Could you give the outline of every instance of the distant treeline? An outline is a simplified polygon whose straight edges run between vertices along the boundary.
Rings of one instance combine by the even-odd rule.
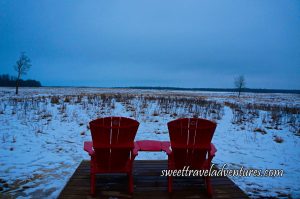
[[[4,75],[0,75],[0,86],[5,87],[15,87],[16,85],[16,80],[17,78],[13,76],[11,76],[7,74],[2,74]],[[41,83],[39,81],[33,80],[24,80],[20,79],[19,82],[19,86],[22,87],[41,87]]]
[[[159,90],[175,90],[194,91],[204,91],[221,92],[237,92],[237,89],[231,88],[188,88],[170,87],[129,87],[128,88],[136,89],[140,89]],[[289,93],[300,94],[300,90],[295,90],[277,89],[257,89],[245,88],[241,90],[244,92],[263,93]]]

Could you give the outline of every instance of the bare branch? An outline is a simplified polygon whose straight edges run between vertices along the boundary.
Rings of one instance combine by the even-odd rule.
[[[236,77],[234,81],[235,88],[236,88],[238,92],[238,96],[240,96],[240,94],[245,87],[246,85],[245,79],[243,75],[239,75],[241,76]]]
[[[27,55],[26,56],[25,52],[22,52],[18,60],[17,60],[15,65],[14,66],[15,71],[17,72],[16,89],[16,94],[18,94],[19,80],[20,80],[22,75],[26,75],[31,66],[31,61]]]

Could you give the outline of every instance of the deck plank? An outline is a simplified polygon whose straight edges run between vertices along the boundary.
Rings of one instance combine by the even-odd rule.
[[[161,177],[160,174],[162,169],[167,169],[167,161],[163,160],[136,160],[134,163],[134,193],[131,195],[127,193],[128,184],[127,183],[127,176],[123,174],[98,175],[96,183],[96,198],[139,198],[146,199],[150,198],[161,199],[170,198],[174,199],[189,198],[208,198],[204,187],[203,180],[198,177],[180,177],[174,178],[173,185],[173,193],[169,194],[167,190],[167,177]],[[90,187],[90,178],[89,171],[90,173],[89,161],[82,161],[81,163],[72,176],[58,197],[60,199],[68,199],[70,198],[75,199],[84,198],[89,199],[94,198],[89,195]],[[214,192],[213,198],[218,199],[233,198],[237,198],[241,199],[249,197],[227,177],[212,177],[211,179]]]

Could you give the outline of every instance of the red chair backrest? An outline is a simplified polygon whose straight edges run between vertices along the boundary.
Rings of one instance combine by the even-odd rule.
[[[93,147],[95,151],[95,154],[97,165],[100,168],[111,171],[124,169],[128,161],[131,157],[131,152],[134,146],[134,140],[139,124],[137,121],[129,118],[121,117],[107,117],[94,120],[89,123],[91,131],[93,143]]]
[[[216,123],[205,119],[193,118],[183,118],[172,121],[168,123],[169,134],[170,138],[172,151],[173,151],[175,168],[181,169],[185,166],[190,166],[190,168],[196,168],[200,169],[203,165],[207,157],[207,153],[208,153],[211,147],[211,141],[216,128]]]

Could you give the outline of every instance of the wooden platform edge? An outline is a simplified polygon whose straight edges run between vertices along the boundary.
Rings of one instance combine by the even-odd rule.
[[[217,181],[220,183],[213,183],[213,189],[217,188],[216,189],[217,193],[213,198],[241,198],[239,199],[246,198],[250,198],[240,187],[235,184],[233,180],[227,177],[212,177],[212,181]],[[90,169],[86,166],[91,161],[87,160],[82,160],[72,174],[60,192],[57,198],[61,199],[62,198],[93,198],[87,193],[81,195],[81,197],[78,197],[78,193],[71,193],[67,190],[71,188],[77,190],[74,186],[74,181],[76,184],[76,179],[81,178],[79,174],[85,173],[81,181],[87,180],[87,176],[86,172]],[[139,166],[146,165],[145,167],[149,167],[153,170],[160,167],[160,168],[166,164],[167,160],[135,160],[134,163],[138,163]],[[138,197],[133,197],[133,195],[129,196],[130,195],[122,195],[122,191],[120,197],[116,197],[112,196],[112,198],[153,198],[148,195],[150,189],[146,192],[148,196],[144,197],[145,192],[140,190],[146,190],[147,186],[139,189],[140,191],[136,191],[134,195]],[[168,191],[162,195],[166,195],[156,198],[170,198],[170,197],[164,197],[168,195]],[[156,191],[162,192],[163,187],[158,186]],[[90,187],[88,182],[86,186],[85,184],[84,190]],[[141,170],[145,171],[143,166],[140,168],[134,170]],[[232,189],[232,193],[231,191],[230,194],[227,193],[227,189]],[[181,197],[176,193],[177,197],[181,198],[185,198],[184,195]],[[197,197],[197,195],[194,195],[194,198],[202,198],[202,197]],[[152,176],[154,179],[160,176]],[[149,162],[152,162],[152,166],[150,166]],[[224,184],[225,180],[227,182]],[[172,196],[171,198],[176,198]],[[82,185],[80,188],[82,189]],[[107,198],[111,198],[110,196]],[[73,181],[73,183],[70,182]],[[142,181],[144,180],[139,180]],[[203,197],[204,198],[208,197]]]

